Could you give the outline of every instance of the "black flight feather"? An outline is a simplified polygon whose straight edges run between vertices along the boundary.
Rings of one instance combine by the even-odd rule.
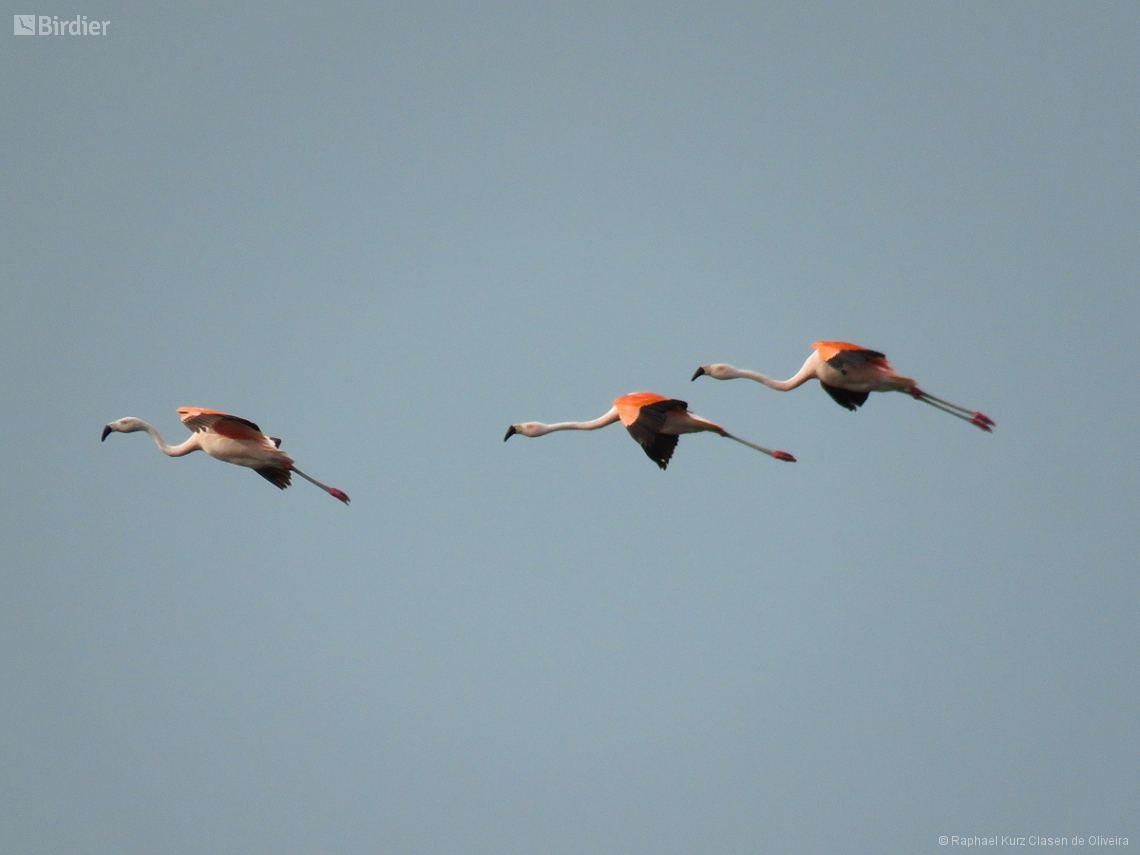
[[[632,437],[642,446],[648,457],[664,470],[672,456],[678,441],[678,436],[660,433],[668,411],[676,409],[687,410],[687,403],[676,399],[668,399],[640,407],[638,418],[627,429]]]
[[[820,385],[838,404],[849,410],[854,411],[865,403],[869,394],[868,392],[855,392],[821,382]]]
[[[863,350],[841,350],[834,356],[827,360],[828,364],[841,371],[848,367],[859,367],[865,365],[870,359],[886,359],[885,354],[871,350],[861,349]]]
[[[284,489],[290,485],[291,481],[291,471],[280,467],[264,467],[253,470],[279,488]]]

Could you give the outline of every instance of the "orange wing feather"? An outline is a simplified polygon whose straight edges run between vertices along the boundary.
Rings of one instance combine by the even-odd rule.
[[[204,408],[182,407],[177,410],[183,423],[194,431],[212,431],[224,437],[239,440],[268,440],[257,425],[249,420],[219,411]]]
[[[263,441],[268,439],[260,430],[256,430],[241,421],[227,418],[222,418],[213,424],[212,429],[215,433],[228,438],[238,440],[254,440]]]
[[[232,415],[224,412],[206,408],[194,407],[180,407],[177,411],[184,422],[188,419],[200,416],[212,416],[233,417]]]
[[[845,351],[862,352],[866,357],[866,362],[887,370],[892,370],[885,356],[877,352],[853,343],[838,341],[820,341],[811,345],[819,354],[823,361],[828,362],[839,354]]]
[[[812,348],[818,351],[821,358],[826,362],[842,351],[863,351],[868,349],[853,343],[838,341],[819,341],[811,344]]]
[[[645,405],[667,400],[665,396],[650,392],[637,392],[622,396],[614,400],[613,404],[617,407],[620,419],[627,428],[637,420],[640,414],[640,409]]]

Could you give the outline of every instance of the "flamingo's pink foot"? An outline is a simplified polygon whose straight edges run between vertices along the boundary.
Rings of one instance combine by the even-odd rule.
[[[335,498],[341,501],[347,505],[350,501],[348,495],[342,490],[335,488],[329,488],[328,492]]]
[[[987,432],[991,432],[996,423],[980,412],[974,412],[970,423],[978,427]]]
[[[779,450],[772,451],[772,456],[777,459],[788,462],[796,462],[796,458],[789,453]]]

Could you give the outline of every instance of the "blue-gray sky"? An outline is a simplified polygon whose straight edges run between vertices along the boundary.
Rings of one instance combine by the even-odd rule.
[[[110,20],[106,37],[2,37],[0,112],[0,838],[10,853],[541,853],[940,852],[939,835],[1121,835],[1140,843],[1138,392],[1131,351],[1140,329],[1139,8],[1134,3],[812,4],[581,4],[568,9],[497,3],[180,5],[79,2],[10,11]],[[749,382],[688,381],[696,366],[716,360],[790,377],[818,339],[845,339],[887,352],[901,373],[998,421],[990,436],[900,395],[878,395],[852,415],[814,386],[783,395]],[[106,421],[134,414],[181,442],[180,405],[218,408],[258,421],[307,471],[353,495],[348,509],[303,482],[282,493],[252,473],[199,455],[169,461],[142,435],[98,437]],[[644,388],[677,397],[744,437],[796,453],[793,467],[707,434],[685,438],[662,474],[620,428],[501,442],[510,422],[594,419],[620,394]]]

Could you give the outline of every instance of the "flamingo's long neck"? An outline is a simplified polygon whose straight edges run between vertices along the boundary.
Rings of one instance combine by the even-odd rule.
[[[146,422],[142,422],[143,428],[154,440],[159,449],[168,456],[173,457],[179,457],[201,449],[196,434],[192,434],[185,442],[177,446],[171,446],[166,443],[156,428]]]
[[[754,371],[743,369],[733,369],[727,373],[731,376],[727,379],[750,379],[763,384],[769,387],[783,391],[793,388],[787,385],[790,381],[779,381]]]
[[[801,368],[795,375],[787,380],[781,381],[768,377],[758,372],[740,369],[732,369],[733,376],[753,380],[780,391],[788,391],[796,388],[816,376],[816,371],[820,361],[818,354],[813,351]]]
[[[583,422],[569,422],[550,424],[544,426],[543,434],[561,430],[594,430],[608,425],[618,421],[619,417],[617,407],[615,406],[603,416],[591,421]]]

